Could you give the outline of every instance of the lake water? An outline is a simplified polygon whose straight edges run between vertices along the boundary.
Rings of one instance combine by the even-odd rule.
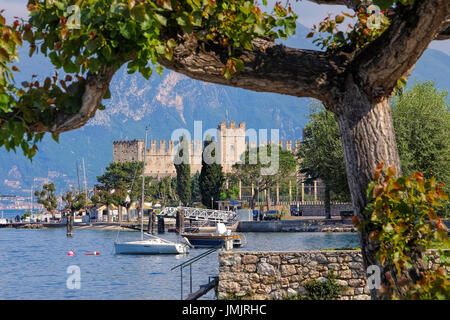
[[[0,299],[170,299],[180,299],[180,269],[170,271],[172,267],[198,255],[208,249],[191,249],[189,255],[161,255],[149,256],[115,255],[113,243],[117,236],[117,232],[91,229],[75,230],[72,239],[65,236],[65,228],[36,230],[0,229]],[[308,250],[343,247],[359,247],[357,233],[246,233],[247,246],[239,250]],[[200,284],[206,283],[209,276],[216,276],[218,272],[218,253],[214,253],[193,265],[193,291],[197,290]],[[67,289],[66,282],[68,277],[67,268],[72,265],[79,266],[81,273],[81,289]],[[138,239],[140,233],[127,231],[119,234],[120,240]],[[189,269],[184,269],[184,298],[189,292]],[[162,237],[179,242],[179,236],[173,233],[165,233]],[[212,289],[203,299],[216,299]],[[99,251],[100,255],[91,257],[83,253]],[[67,256],[69,250],[75,250],[75,256]]]

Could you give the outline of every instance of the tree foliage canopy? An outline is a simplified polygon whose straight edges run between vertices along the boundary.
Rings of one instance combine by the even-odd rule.
[[[427,179],[432,177],[448,186],[450,185],[450,105],[448,102],[448,93],[445,91],[439,91],[431,81],[414,83],[412,88],[395,97],[392,108],[394,126],[396,137],[403,173],[408,175],[420,170]]]
[[[189,143],[184,134],[179,141],[178,148],[178,152],[174,160],[176,172],[177,184],[176,188],[178,197],[182,204],[186,206],[191,203],[191,187],[190,166]]]
[[[279,146],[272,144],[273,145],[261,146],[248,149],[242,154],[239,162],[233,165],[233,174],[236,178],[241,180],[244,185],[249,186],[253,184],[256,187],[261,191],[267,190],[275,187],[277,183],[280,183],[292,176],[295,172],[297,161],[293,153],[283,149]],[[278,148],[278,156],[273,158],[274,162],[268,161],[270,159],[271,161],[272,152],[274,148]],[[267,169],[273,166],[278,168],[270,174],[264,174],[264,169]]]
[[[97,177],[97,180],[102,184],[98,189],[104,192],[101,195],[103,199],[104,203],[119,205],[127,207],[139,198],[141,193],[141,186],[139,182],[141,179],[143,167],[143,162],[138,162],[113,162],[105,169],[105,173],[102,175]]]
[[[299,165],[300,173],[306,174],[306,182],[310,182],[320,178],[339,200],[349,200],[350,196],[348,185],[341,140],[337,124],[333,114],[319,105],[313,105],[313,112],[310,116],[310,122],[304,127],[304,140],[300,145],[298,151]]]
[[[84,193],[74,193],[73,191],[69,191],[64,195],[62,197],[62,201],[66,203],[65,209],[69,210],[72,214],[73,213],[79,210],[87,205],[86,200],[86,194]]]
[[[216,156],[216,151],[217,149],[216,142],[211,139],[211,137],[207,137],[204,142],[204,147],[202,157],[202,166],[199,179],[199,184],[201,195],[202,203],[209,208],[214,207],[214,202],[220,200],[220,194],[222,190],[225,179],[223,174],[222,165],[215,161],[211,163],[204,161],[207,157],[206,152],[210,152],[209,156],[210,155],[213,160]]]
[[[57,208],[57,198],[55,194],[55,187],[53,183],[48,183],[50,184],[45,184],[43,185],[41,190],[36,190],[34,194],[37,198],[37,202],[42,205],[43,205],[47,212],[51,212]]]

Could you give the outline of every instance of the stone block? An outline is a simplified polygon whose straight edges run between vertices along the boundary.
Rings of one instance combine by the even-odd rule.
[[[361,280],[359,279],[349,279],[348,282],[349,286],[353,287],[357,287],[361,286]]]
[[[281,262],[281,260],[279,256],[270,256],[268,259],[268,263],[274,265],[279,265]]]
[[[230,266],[241,263],[241,259],[240,255],[226,254],[221,254],[219,260],[219,264],[225,266]]]
[[[254,273],[256,270],[256,265],[252,264],[246,264],[244,268],[246,272],[250,273]]]
[[[244,255],[242,258],[242,263],[245,264],[256,264],[258,261],[259,260],[257,256],[253,255]]]
[[[232,272],[242,272],[244,269],[244,265],[240,264],[234,264],[236,265],[232,265],[230,269],[231,269]]]
[[[345,287],[341,293],[341,295],[346,296],[350,296],[354,295],[354,288],[350,287],[346,287],[346,289]]]
[[[290,299],[291,298],[297,295],[298,293],[297,291],[291,288],[288,288],[287,291],[287,295]]]
[[[340,272],[339,270],[339,274],[338,272],[340,278],[343,279],[348,279],[352,278],[352,274],[351,270],[341,270]]]
[[[275,269],[274,266],[268,263],[264,262],[260,263],[258,263],[257,268],[257,270],[258,274],[263,275],[274,276],[279,274],[278,270]]]
[[[348,282],[344,280],[337,279],[336,282],[338,284],[342,286],[346,287],[348,286]]]
[[[281,275],[284,277],[293,275],[297,273],[295,266],[291,265],[282,265],[281,268]]]
[[[350,269],[362,269],[363,267],[362,263],[360,262],[349,262],[348,265]]]
[[[315,256],[315,260],[319,263],[327,263],[327,259],[324,254],[320,253],[316,255]],[[310,257],[313,258],[313,256]]]

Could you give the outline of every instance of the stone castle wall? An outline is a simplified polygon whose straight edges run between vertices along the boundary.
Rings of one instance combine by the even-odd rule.
[[[245,122],[241,122],[237,127],[235,121],[230,121],[229,125],[225,122],[220,123],[218,127],[217,140],[220,149],[219,154],[224,173],[228,173],[232,172],[232,165],[239,161],[240,157],[249,147],[246,141],[246,133]],[[176,172],[173,160],[177,150],[174,141],[161,140],[157,145],[157,141],[150,141],[150,149],[146,149],[146,161],[145,174],[151,176],[159,178],[167,176],[176,177]],[[140,140],[133,140],[129,141],[113,141],[113,162],[142,161],[144,154],[144,141]],[[190,141],[190,148],[189,152],[191,169],[191,174],[193,175],[201,170],[203,141]],[[294,144],[290,141],[279,141],[279,145],[283,148],[290,151],[294,151],[296,146],[301,142],[295,140]],[[256,143],[251,142],[250,148],[256,147]]]
[[[140,140],[130,140],[126,141],[113,141],[113,156],[114,162],[125,162],[138,161],[142,161],[143,157],[144,141]]]
[[[241,297],[245,299],[261,300],[270,299],[284,299],[305,293],[304,284],[312,280],[324,281],[331,271],[336,277],[336,282],[344,287],[338,300],[365,300],[370,299],[370,293],[366,283],[366,276],[363,266],[361,252],[357,250],[336,250],[332,251],[275,251],[265,252],[243,251],[224,251],[219,253],[219,272],[218,299],[228,299],[232,297]],[[427,254],[431,258],[428,268],[435,268],[439,262],[436,251],[429,250]]]

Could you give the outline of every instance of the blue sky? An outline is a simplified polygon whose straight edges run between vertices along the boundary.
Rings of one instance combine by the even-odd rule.
[[[305,0],[301,1],[292,1],[293,8],[299,17],[298,22],[308,27],[312,27],[312,25],[318,23],[329,14],[338,13],[344,10],[348,12],[349,10],[343,6],[339,6],[317,5]],[[27,13],[26,6],[27,0],[0,0],[0,9],[6,9],[5,15],[9,22],[15,16],[26,17]],[[444,41],[434,41],[430,44],[430,48],[438,50],[450,55],[450,40],[446,40]],[[269,0],[268,8],[273,8],[274,0]]]

